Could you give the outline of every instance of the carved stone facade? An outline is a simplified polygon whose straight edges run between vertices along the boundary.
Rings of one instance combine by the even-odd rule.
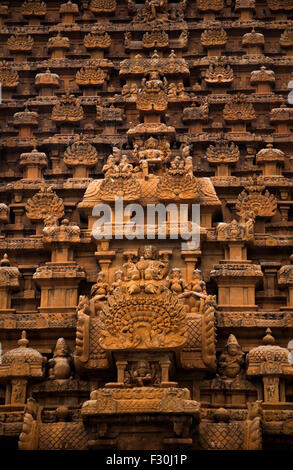
[[[24,450],[150,449],[159,450],[252,450],[293,448],[293,337],[293,139],[292,135],[293,3],[288,0],[145,0],[99,0],[59,2],[46,0],[5,1],[0,7],[1,160],[0,167],[0,446]],[[139,223],[144,236],[132,236],[130,205],[138,204],[144,214]],[[115,230],[108,220],[104,227],[111,236],[96,237],[101,205],[108,208]],[[182,203],[188,212],[187,224],[178,238],[173,213]],[[169,206],[165,221],[156,216],[151,224],[145,215],[148,206]],[[191,228],[198,231],[199,246],[184,243]],[[193,204],[200,207],[200,223],[192,224]]]

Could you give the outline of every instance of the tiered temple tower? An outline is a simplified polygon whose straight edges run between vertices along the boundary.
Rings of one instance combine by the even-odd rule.
[[[53,0],[4,1],[0,6],[0,80],[2,95],[0,110],[0,449],[44,450],[63,449],[252,450],[293,448],[293,156],[293,2],[286,0],[146,0],[100,0],[57,2]],[[146,214],[150,204],[173,207],[163,222],[158,215],[151,224]],[[187,243],[186,236],[192,227],[192,205],[200,206],[200,220],[193,227],[199,238],[199,244]],[[109,236],[96,237],[101,205],[108,208],[112,224],[103,225]],[[185,229],[177,234],[174,214],[184,204],[189,218]],[[138,225],[131,228],[133,203],[142,210]],[[164,227],[165,237],[157,237]]]

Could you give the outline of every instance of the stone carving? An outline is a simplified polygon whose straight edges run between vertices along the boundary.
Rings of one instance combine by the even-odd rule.
[[[197,2],[197,6],[199,10],[204,11],[211,11],[209,10],[215,11],[219,11],[223,9],[224,5],[224,1],[222,0],[207,0],[209,1],[204,0],[200,0]]]
[[[267,189],[264,194],[262,194],[265,187],[263,183],[263,179],[259,177],[258,179],[256,175],[249,179],[249,183],[246,187],[247,189],[242,191],[239,195],[236,204],[237,214],[242,215],[246,211],[251,211],[255,213],[255,217],[269,217],[273,216],[276,212],[277,208],[277,202],[275,196],[272,194],[270,194]]]
[[[190,393],[188,389],[165,388],[141,387],[126,389],[98,389],[91,393],[91,399],[83,404],[81,413],[83,417],[94,416],[102,413],[107,415],[117,413],[121,414],[144,413],[156,413],[160,412],[167,413],[178,413],[191,414],[198,417],[199,413],[199,405],[197,402],[190,400]]]
[[[281,34],[280,41],[280,45],[283,47],[292,47],[293,43],[293,29],[287,29]]]
[[[37,350],[28,347],[29,342],[26,337],[26,333],[24,330],[18,343],[19,347],[8,351],[2,355],[2,360],[0,366],[0,378],[6,382],[7,382],[6,405],[24,405],[26,399],[27,387],[28,381],[37,380],[41,380],[44,375],[45,370],[46,358],[41,355]],[[9,392],[9,383],[11,380],[11,395]]]
[[[233,70],[229,64],[227,64],[227,60],[223,57],[219,57],[215,63],[210,65],[208,69],[205,74],[205,80],[207,84],[225,85],[230,84],[233,80]]]
[[[145,77],[142,81],[142,90],[138,93],[137,98],[137,108],[142,111],[149,111],[153,110],[158,111],[162,111],[166,110],[168,104],[168,100],[166,94],[166,89],[167,83],[165,77],[161,81],[160,73],[155,70],[149,74],[148,81]]]
[[[201,35],[201,42],[203,46],[208,47],[214,47],[223,46],[226,44],[227,40],[227,34],[223,28],[217,27],[211,27],[210,29],[206,29]]]
[[[140,138],[136,139],[134,143],[134,149],[132,155],[136,162],[138,163],[145,160],[149,162],[168,162],[171,155],[170,147],[170,143],[164,135],[163,137],[157,137],[159,138],[150,137],[144,141]]]
[[[130,367],[125,370],[124,383],[127,387],[136,387],[155,386],[155,385],[159,386],[161,381],[160,376],[160,369],[158,368],[158,364],[154,363],[150,363],[149,361],[142,360],[135,363],[132,363]]]
[[[90,311],[88,298],[85,296],[79,296],[79,303],[77,309],[77,315],[78,317],[76,335],[76,350],[75,352],[78,358],[82,362],[87,362],[89,355],[89,321],[90,321],[89,317]]]
[[[85,67],[84,67],[77,72],[76,77],[76,83],[81,86],[92,86],[101,85],[105,82],[106,76],[106,75],[102,68],[98,68],[96,62],[93,60],[91,60],[86,63]]]
[[[264,391],[264,401],[267,402],[276,403],[280,401],[280,378],[290,376],[293,374],[293,368],[288,359],[289,353],[287,349],[275,345],[275,340],[271,333],[270,327],[266,329],[266,334],[263,339],[263,345],[257,347],[250,350],[246,357],[247,365],[247,376],[262,376]]]
[[[186,121],[207,120],[209,116],[209,105],[208,98],[204,98],[200,106],[196,107],[194,102],[193,104],[192,102],[192,106],[187,108],[184,108],[183,113],[183,120]]]
[[[91,300],[90,302],[91,310],[96,313],[100,310],[102,309],[103,302],[107,300],[110,289],[109,285],[105,280],[105,274],[102,270],[97,276],[97,282],[92,286],[91,293]]]
[[[114,201],[117,196],[121,196],[128,201],[139,199],[141,190],[140,185],[133,173],[133,166],[129,162],[127,155],[122,156],[119,165],[116,164],[113,155],[109,155],[106,165],[104,165],[103,170],[105,177],[101,184],[99,191],[99,196],[102,201]]]
[[[23,16],[28,17],[44,17],[47,11],[46,3],[42,1],[36,0],[25,0],[21,7],[21,12]]]
[[[63,379],[68,379],[71,375],[71,364],[72,360],[70,355],[64,338],[58,338],[54,352],[53,358],[49,360],[48,364],[50,369],[49,370],[49,378],[58,380]]]
[[[83,108],[80,104],[80,100],[73,95],[68,92],[67,91],[66,95],[62,95],[61,99],[54,106],[52,112],[52,120],[58,122],[78,122],[82,120],[84,115]]]
[[[135,14],[134,23],[142,23],[159,24],[171,21],[180,21],[184,20],[184,15],[187,3],[186,0],[181,0],[177,5],[170,9],[168,4],[168,0],[148,0],[145,2],[145,6],[141,8],[137,8],[136,4],[134,0],[128,0],[128,8],[130,12]]]
[[[262,450],[262,430],[261,426],[262,410],[262,401],[259,400],[255,402],[247,403],[247,407],[248,411],[247,419],[245,423],[246,425],[246,430],[245,449],[252,450]]]
[[[17,70],[13,70],[11,67],[9,62],[5,61],[1,61],[0,64],[0,79],[1,85],[3,89],[8,88],[6,89],[12,88],[14,88],[18,85],[19,81],[19,76]]]
[[[238,94],[233,97],[232,101],[226,104],[224,108],[223,115],[224,119],[228,121],[249,121],[254,120],[256,116],[255,111],[252,104],[247,102],[244,95]]]
[[[150,58],[145,58],[138,54],[132,59],[127,59],[123,60],[120,64],[120,70],[119,75],[121,76],[131,74],[148,74],[154,71],[163,75],[168,74],[176,74],[189,75],[189,68],[187,62],[183,58],[175,56],[176,55],[173,49],[167,58],[161,58],[155,50]]]
[[[80,227],[72,223],[70,224],[68,219],[62,219],[60,227],[58,221],[58,217],[55,215],[48,215],[44,220],[43,238],[43,242],[48,244],[49,243],[76,243],[80,242]]]
[[[169,45],[169,38],[168,34],[164,31],[162,31],[158,28],[159,29],[154,29],[150,32],[146,32],[143,36],[142,43],[143,41],[143,46],[146,48],[155,48],[153,47],[159,48],[163,48]]]
[[[91,0],[90,5],[90,10],[95,13],[111,13],[115,12],[116,8],[116,0]]]
[[[100,31],[93,28],[93,32],[87,34],[84,38],[84,45],[88,50],[101,49],[107,49],[110,47],[111,43],[111,39],[110,35],[106,32]]]
[[[18,34],[20,35],[13,35],[8,39],[7,43],[8,49],[12,52],[22,52],[31,51],[33,47],[34,43],[34,42],[33,38],[29,35],[29,36]]]
[[[43,220],[49,216],[57,217],[57,219],[61,218],[64,214],[64,207],[62,199],[59,198],[50,186],[46,187],[45,183],[42,183],[39,192],[35,194],[32,198],[27,201],[26,208],[26,214],[28,218],[36,221]]]
[[[95,0],[69,1],[23,0],[19,2],[0,2],[2,112],[0,118],[1,175],[0,198],[0,448],[19,439],[20,449],[57,450],[106,449],[174,449],[185,452],[187,448],[251,450],[291,448],[293,432],[291,342],[293,296],[292,225],[292,109],[291,74],[293,51],[292,1],[218,0],[138,1]],[[181,244],[184,236],[176,237],[175,208],[148,220],[149,204],[181,208],[184,203],[189,221],[181,230],[198,230],[201,242],[195,250]],[[106,203],[112,210],[112,239],[95,239],[98,216],[94,207]],[[127,237],[134,219],[145,232],[145,240]],[[262,346],[255,344],[258,328],[274,328],[275,343],[269,330]],[[200,204],[200,229],[191,223],[193,204]],[[139,203],[146,217],[130,215],[129,203]],[[115,198],[124,197],[123,217],[117,218]],[[166,239],[159,238],[159,228],[166,229]],[[13,345],[26,329],[30,342],[24,337]],[[45,365],[40,352],[48,356],[49,364]],[[150,225],[154,240],[148,241]],[[243,365],[243,352],[249,357]],[[143,250],[148,242],[155,246]]]
[[[235,163],[239,160],[240,154],[239,148],[233,142],[229,144],[224,141],[215,145],[216,146],[210,145],[206,152],[207,160],[211,163]]]
[[[95,147],[85,140],[81,134],[78,140],[71,145],[67,147],[64,156],[64,161],[66,165],[74,167],[75,166],[83,166],[90,167],[95,166],[98,160],[98,155]]]
[[[244,363],[244,355],[238,342],[235,336],[231,334],[228,339],[224,350],[221,354],[218,361],[219,369],[218,368],[220,377],[224,379],[228,378],[229,379],[233,379],[240,374],[242,366]]]
[[[6,204],[0,203],[0,223],[7,222],[8,222],[9,218],[9,208]]]
[[[144,349],[153,347],[160,348],[168,348],[177,347],[184,344],[186,331],[185,318],[183,307],[176,295],[167,288],[165,279],[167,267],[166,261],[157,259],[152,247],[146,247],[138,261],[130,260],[124,265],[125,277],[121,286],[116,288],[102,307],[101,324],[101,346],[106,349]]]
[[[289,11],[293,9],[293,6],[290,0],[279,0],[281,1],[273,0],[269,0],[267,1],[269,8],[273,11],[278,10],[282,10]]]
[[[70,49],[70,41],[68,37],[61,36],[61,33],[59,29],[58,32],[56,36],[54,37],[49,38],[47,46],[48,50],[52,52],[52,58],[57,59],[64,59],[64,57],[65,51]]]
[[[122,89],[121,93],[125,100],[126,99],[128,101],[137,101],[138,87],[136,83],[132,83],[130,84],[125,84]]]
[[[97,114],[95,119],[99,122],[113,122],[122,123],[123,119],[123,111],[121,108],[115,107],[112,103],[112,105],[108,107],[104,107],[97,105],[96,108]]]
[[[292,299],[291,288],[291,284],[293,284],[293,257],[291,254],[290,259],[290,264],[285,264],[287,265],[282,266],[278,272],[278,284],[281,286],[288,286],[289,288],[289,292],[288,305],[291,305]]]
[[[202,274],[199,269],[195,269],[192,274],[192,278],[188,285],[186,290],[188,295],[189,300],[190,312],[203,313],[203,309],[207,306],[206,299],[207,299],[206,284],[202,278]],[[186,291],[185,293],[184,297],[186,295]]]
[[[184,160],[181,156],[176,156],[170,163],[170,168],[167,169],[167,173],[165,176],[161,177],[157,187],[157,197],[161,200],[197,200],[199,190],[197,181],[192,172],[192,157],[188,157]]]
[[[227,241],[248,240],[254,240],[254,223],[256,215],[254,211],[245,210],[247,211],[242,212],[240,221],[238,223],[234,218],[231,223],[218,223],[216,230],[217,236],[217,240]]]

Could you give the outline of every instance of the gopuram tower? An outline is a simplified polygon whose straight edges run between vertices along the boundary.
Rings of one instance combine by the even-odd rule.
[[[6,1],[0,4],[0,292],[0,449],[41,450],[293,450],[293,103],[293,2],[289,0],[146,0],[100,0],[57,2],[53,0]]]

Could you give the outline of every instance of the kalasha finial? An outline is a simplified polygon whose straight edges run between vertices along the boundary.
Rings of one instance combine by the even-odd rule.
[[[26,348],[29,342],[29,341],[26,336],[26,332],[24,329],[21,334],[21,339],[18,340],[18,344],[20,348],[21,347]]]
[[[0,265],[1,267],[10,266],[10,263],[7,253],[5,253],[1,261],[0,260]]]
[[[271,333],[272,333],[271,329],[269,328],[266,329],[266,334],[263,338],[263,343],[266,345],[273,345],[275,343],[275,339],[272,335]]]
[[[290,263],[293,264],[293,254],[291,254],[290,257]]]

